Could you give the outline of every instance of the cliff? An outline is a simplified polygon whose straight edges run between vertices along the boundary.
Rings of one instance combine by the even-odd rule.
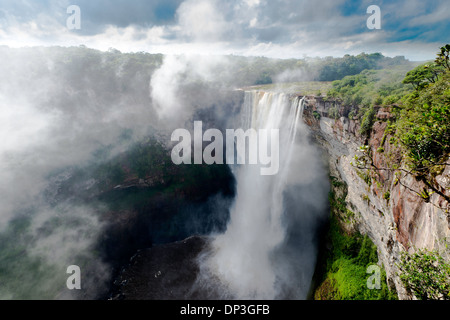
[[[429,186],[404,170],[387,170],[393,163],[400,168],[404,168],[398,149],[389,142],[390,138],[386,120],[390,117],[390,108],[376,108],[377,114],[369,138],[363,137],[359,134],[360,125],[358,121],[346,117],[347,112],[338,101],[328,102],[319,97],[307,97],[304,119],[306,124],[311,128],[315,139],[322,148],[327,156],[330,178],[336,183],[332,183],[332,190],[342,201],[346,208],[339,218],[342,228],[350,233],[356,231],[369,236],[377,248],[379,260],[386,270],[386,276],[389,287],[396,289],[399,299],[413,299],[412,295],[405,289],[400,280],[398,265],[401,252],[421,248],[438,251],[448,262],[449,258],[447,247],[450,240],[450,225],[449,202],[442,196],[435,192],[428,197],[420,196],[423,191],[429,191]],[[450,193],[450,167],[446,165],[443,170],[435,175],[434,183],[437,190],[448,197]],[[355,156],[361,157],[360,147],[366,143],[368,147],[368,152],[377,170],[366,170],[355,167]],[[327,111],[332,106],[337,107],[341,116],[337,120],[329,118]]]

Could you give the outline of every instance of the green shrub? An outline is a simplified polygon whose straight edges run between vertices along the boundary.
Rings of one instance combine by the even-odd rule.
[[[396,138],[406,149],[410,166],[414,169],[418,169],[439,161],[443,157],[450,151],[450,71],[443,75],[434,83],[411,94],[407,100],[407,105],[401,112],[401,116],[396,125]]]
[[[379,96],[375,99],[374,104],[377,105],[381,105],[383,102],[383,98],[380,96]]]
[[[399,98],[397,95],[390,95],[386,97],[385,97],[383,101],[383,105],[391,105],[397,102],[398,102]]]
[[[416,252],[411,254],[406,252],[402,252],[399,267],[401,271],[400,278],[407,289],[419,299],[424,300],[430,300],[441,299],[450,300],[450,265],[435,251],[429,251],[425,249],[421,249]]]
[[[335,119],[335,120],[339,118],[339,109],[336,107],[332,107],[328,109],[328,114],[329,118]]]
[[[359,177],[369,186],[373,185],[372,184],[372,179],[369,173],[363,172],[358,170],[357,172],[356,172]]]
[[[353,109],[349,112],[348,117],[349,119],[353,120],[355,118],[356,114],[356,113],[355,109]]]
[[[388,289],[385,271],[381,267],[381,288],[370,290],[367,286],[367,282],[369,275],[367,272],[367,267],[378,263],[377,249],[369,237],[358,234],[349,235],[344,233],[340,227],[336,217],[332,216],[330,223],[330,229],[328,234],[329,240],[332,244],[331,250],[327,253],[325,276],[319,287],[315,291],[314,298],[320,300],[388,300],[397,299],[396,294]]]
[[[370,106],[364,114],[361,124],[360,130],[360,134],[367,137],[369,136],[374,122],[375,116],[375,111],[373,106]]]
[[[319,112],[315,111],[313,111],[313,116],[316,120],[320,120],[321,118],[321,116]]]

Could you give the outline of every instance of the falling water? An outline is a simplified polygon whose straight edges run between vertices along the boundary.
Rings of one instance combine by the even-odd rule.
[[[274,269],[273,253],[285,240],[285,228],[282,217],[286,214],[284,206],[284,192],[287,187],[287,181],[292,171],[291,164],[296,139],[297,129],[300,125],[303,111],[304,99],[299,97],[291,97],[287,94],[253,91],[245,93],[245,98],[241,116],[243,129],[279,129],[279,158],[280,167],[277,175],[269,176],[260,175],[260,165],[242,165],[236,168],[237,194],[235,202],[231,210],[231,218],[225,233],[217,236],[213,242],[213,253],[208,263],[210,269],[237,299],[272,299],[277,296],[276,273]]]

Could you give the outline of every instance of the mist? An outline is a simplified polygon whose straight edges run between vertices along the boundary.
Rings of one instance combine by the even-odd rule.
[[[273,176],[261,176],[257,165],[241,165],[234,168],[237,184],[236,198],[231,209],[231,217],[225,232],[214,237],[211,250],[202,255],[199,259],[202,271],[198,281],[200,287],[216,287],[223,298],[244,299],[306,299],[309,291],[317,257],[319,230],[327,218],[327,205],[328,183],[321,154],[312,144],[305,125],[301,121],[303,110],[303,99],[296,97],[291,98],[284,93],[258,92],[247,92],[240,116],[236,121],[237,126],[241,125],[246,128],[280,129],[280,172]],[[249,119],[243,123],[241,119]]]
[[[244,95],[238,88],[258,82],[267,75],[256,67],[266,60],[225,56],[123,54],[116,50],[102,52],[82,47],[62,48],[58,47],[12,49],[1,47],[0,57],[5,63],[0,64],[0,130],[2,138],[0,145],[0,194],[2,201],[0,208],[0,263],[6,270],[0,276],[0,299],[93,299],[104,298],[118,268],[132,256],[135,250],[197,234],[210,235],[224,259],[235,266],[249,263],[242,270],[236,269],[232,286],[223,271],[212,271],[210,256],[203,261],[198,282],[222,291],[222,297],[267,298],[304,298],[312,273],[316,250],[315,228],[319,222],[326,198],[326,188],[318,153],[307,140],[306,128],[297,125],[297,138],[278,192],[283,209],[269,247],[257,238],[267,225],[262,219],[259,224],[248,219],[248,235],[231,236],[234,225],[239,225],[240,210],[254,181],[240,178],[244,169],[237,166],[218,169],[224,180],[208,180],[202,200],[181,200],[161,197],[136,209],[122,208],[127,201],[127,189],[120,189],[120,185],[133,178],[136,185],[142,180],[127,175],[104,181],[105,170],[108,177],[114,174],[111,168],[129,168],[126,154],[137,154],[141,147],[154,148],[147,141],[154,141],[162,154],[171,152],[170,133],[177,128],[192,129],[193,120],[203,121],[204,126],[221,130],[241,128]],[[66,290],[66,267],[77,264],[82,270],[83,288],[81,292]],[[264,262],[253,273],[247,271],[261,261],[251,256],[259,249]],[[292,75],[282,68],[273,79],[291,79]],[[164,180],[158,177],[160,168],[149,170],[151,179]],[[264,289],[253,288],[262,279],[267,279]],[[298,288],[291,285],[293,277],[299,280]],[[270,190],[273,181],[269,177],[265,184]],[[153,194],[141,189],[142,197]],[[244,241],[243,251],[234,251]],[[258,200],[264,210],[264,196]],[[219,268],[229,268],[223,263]]]
[[[150,226],[135,237],[132,230],[140,223],[145,227],[152,223],[136,216],[132,225],[121,228],[114,208],[100,197],[106,190],[97,173],[102,167],[106,168],[150,137],[166,148],[172,129],[186,125],[194,115],[217,127],[224,127],[229,110],[239,105],[239,98],[232,89],[224,89],[226,83],[212,79],[218,68],[225,68],[224,59],[212,57],[209,61],[198,57],[168,56],[144,54],[122,54],[116,50],[101,52],[83,47],[61,48],[57,47],[12,49],[3,46],[0,50],[1,60],[9,62],[0,64],[0,130],[2,138],[0,145],[0,237],[0,263],[5,270],[0,276],[0,299],[94,299],[105,296],[118,263],[124,263],[140,246],[151,246],[153,242],[168,241],[174,236],[163,236],[156,225]],[[218,230],[226,221],[230,195],[217,194],[203,204],[184,204],[182,209],[170,208],[175,214],[173,224],[181,223],[183,228],[175,238]],[[77,264],[82,270],[83,290],[79,292],[66,290],[66,267]],[[231,188],[225,185],[215,187],[226,191]],[[123,230],[132,235],[122,236]],[[115,242],[117,249],[110,248]],[[126,236],[131,245],[127,247]]]
[[[99,161],[94,153],[110,145],[110,157],[126,149],[129,142],[121,141],[120,137],[126,129],[132,129],[134,140],[148,133],[155,112],[145,104],[135,101],[141,98],[150,102],[149,93],[139,96],[114,94],[120,81],[114,82],[111,78],[119,78],[115,74],[110,77],[95,72],[94,67],[101,71],[107,63],[100,54],[81,49],[35,48],[14,50],[1,47],[2,61],[9,61],[1,64],[0,95],[1,108],[0,119],[2,138],[0,145],[0,191],[2,202],[0,209],[0,230],[6,238],[2,242],[3,264],[7,270],[1,276],[0,298],[41,299],[95,298],[98,292],[104,290],[110,275],[110,268],[96,255],[94,245],[104,230],[105,225],[100,218],[105,209],[101,206],[86,205],[83,201],[69,196],[58,200],[60,184],[73,176],[74,168]],[[66,269],[70,264],[82,267],[86,290],[81,294],[65,291]],[[145,75],[135,74],[126,84],[138,89]],[[124,66],[118,65],[114,70],[118,75]],[[23,252],[17,257],[13,256],[16,251]]]

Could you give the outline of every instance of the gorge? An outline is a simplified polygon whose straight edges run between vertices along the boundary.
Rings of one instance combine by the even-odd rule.
[[[449,168],[447,159],[431,160],[433,171],[416,175],[405,161],[408,150],[399,148],[399,139],[416,142],[426,155],[447,155],[444,140],[448,114],[448,74],[428,87],[430,92],[415,92],[412,84],[401,82],[415,65],[403,59],[386,58],[379,54],[323,60],[317,71],[358,61],[370,60],[375,70],[366,70],[335,81],[310,81],[261,85],[260,78],[305,67],[306,61],[221,57],[207,61],[196,56],[167,57],[145,53],[125,54],[115,51],[101,52],[83,47],[61,48],[0,49],[0,57],[10,63],[2,65],[0,99],[5,107],[0,119],[5,140],[0,146],[0,191],[3,203],[0,214],[0,299],[414,299],[414,294],[405,288],[398,265],[404,253],[423,248],[436,251],[448,262],[448,226]],[[212,157],[208,161],[174,162],[171,154],[176,141],[171,141],[171,134],[179,127],[195,137],[196,121],[205,129],[216,128],[197,147]],[[216,140],[226,136],[227,129],[233,129],[236,149],[240,147],[237,132],[242,133],[242,141],[251,141],[252,132],[278,132],[275,140],[260,135],[259,161],[245,152],[233,152],[233,161],[228,161]],[[415,109],[398,97],[408,94],[443,98],[442,107],[414,113],[410,122],[398,122],[402,112]],[[74,264],[82,271],[82,290],[71,291],[66,288],[66,269]],[[366,289],[367,267],[374,265],[381,270],[381,290]],[[420,123],[426,134],[420,135],[408,126],[427,114],[432,114]],[[275,174],[263,175],[265,169],[278,169]],[[186,151],[195,146],[186,138]],[[407,133],[403,136],[395,135],[395,128]]]
[[[304,105],[304,99],[300,97],[292,97],[283,93],[252,91],[246,91],[244,97],[242,109],[234,125],[239,128],[261,130],[279,130],[279,140],[280,170],[278,174],[268,176],[260,173],[263,164],[246,163],[242,161],[231,167],[236,179],[236,197],[230,211],[230,218],[225,232],[214,235],[207,241],[206,249],[198,253],[195,282],[187,281],[194,290],[194,297],[246,299],[306,299],[309,290],[317,256],[319,229],[326,219],[327,209],[326,202],[328,187],[325,170],[315,157],[320,158],[318,152],[310,143],[307,130],[302,120]],[[141,255],[139,261],[122,275],[118,282],[127,282],[122,287],[122,297],[134,299],[153,297],[144,294],[127,296],[132,291],[128,278],[130,274],[136,274],[136,268],[143,269],[142,261],[159,260],[151,251]],[[151,287],[162,288],[156,277],[139,279],[139,282],[148,284],[148,290],[140,289],[139,292],[149,292]],[[179,298],[193,297],[185,294],[191,290],[182,290],[183,295],[177,296],[172,292],[168,297]],[[173,277],[161,271],[160,282],[165,282],[165,277]],[[200,242],[194,238],[178,245]],[[159,268],[167,270],[168,266],[162,264]],[[134,280],[132,286],[138,284]]]
[[[322,152],[312,152],[315,157],[307,157],[297,165],[318,162],[326,165],[316,170],[314,178],[308,180],[307,188],[314,188],[315,199],[311,201],[311,194],[304,196],[305,188],[298,187],[290,190],[285,181],[292,159],[288,157],[280,174],[281,179],[264,192],[264,181],[257,183],[262,187],[254,191],[254,179],[263,179],[247,170],[237,171],[237,196],[231,212],[231,219],[225,232],[206,240],[207,244],[196,250],[194,272],[197,276],[189,281],[189,285],[195,288],[195,295],[184,295],[183,298],[281,298],[287,299],[324,298],[320,267],[315,266],[319,242],[322,247],[319,251],[327,251],[335,244],[325,235],[328,216],[326,207],[318,205],[316,201],[327,202],[323,199],[328,191],[320,176],[328,171],[331,196],[331,216],[337,218],[344,234],[361,234],[367,236],[376,247],[377,263],[385,272],[385,285],[400,299],[410,299],[415,298],[405,288],[399,277],[399,266],[402,252],[411,248],[426,248],[440,252],[445,256],[449,237],[449,217],[445,210],[446,200],[435,193],[428,202],[416,194],[413,190],[419,190],[425,186],[411,175],[403,178],[403,184],[398,183],[391,171],[383,170],[369,184],[362,170],[355,165],[355,156],[361,155],[361,146],[365,143],[364,138],[359,132],[360,123],[345,116],[345,109],[338,100],[325,100],[319,96],[303,96],[273,92],[258,91],[246,92],[243,112],[253,109],[254,114],[266,116],[275,110],[283,110],[283,104],[286,111],[278,113],[280,121],[287,121],[282,115],[291,109],[285,128],[298,127],[297,140],[305,139],[301,147],[311,144],[318,146]],[[386,167],[387,158],[378,151],[382,146],[387,154],[389,146],[385,131],[390,112],[388,108],[377,108],[376,118],[368,144],[379,167]],[[449,190],[449,167],[436,178],[444,190]],[[338,119],[328,118],[328,109],[338,106],[341,115]],[[275,200],[272,207],[258,205],[269,195]],[[247,117],[242,121],[262,121],[257,116]],[[215,290],[210,288],[211,282],[220,281]],[[300,148],[292,154],[301,158]],[[149,283],[158,288],[157,278]],[[278,261],[288,261],[293,264],[280,265]],[[134,270],[132,266],[125,274],[123,279]],[[196,242],[195,237],[184,243]],[[300,176],[294,184],[306,178]],[[440,203],[442,207],[437,207],[432,203]],[[216,292],[210,296],[204,292]],[[238,198],[244,194],[245,201]],[[319,236],[328,240],[319,241]],[[298,115],[298,110],[302,111],[303,115]],[[289,199],[285,203],[279,199]],[[342,206],[334,206],[337,201]],[[274,185],[281,189],[273,190]],[[133,294],[129,298],[138,298]]]

